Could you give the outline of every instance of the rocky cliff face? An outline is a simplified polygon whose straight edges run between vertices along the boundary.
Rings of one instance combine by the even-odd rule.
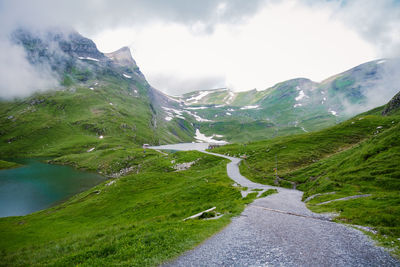
[[[114,52],[109,53],[105,53],[104,55],[117,64],[121,66],[128,67],[132,67],[137,68],[137,65],[131,54],[131,52],[129,48],[127,47],[123,47],[118,50]]]
[[[400,92],[398,93],[397,93],[385,107],[385,108],[382,113],[382,115],[388,115],[393,112],[399,109],[400,109]]]

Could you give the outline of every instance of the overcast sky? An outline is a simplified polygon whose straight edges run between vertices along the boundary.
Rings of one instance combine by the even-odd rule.
[[[151,84],[156,88],[168,93],[177,95],[189,91],[222,87],[228,87],[236,91],[267,88],[278,82],[297,77],[304,77],[318,81],[367,61],[385,57],[400,56],[400,2],[393,0],[323,0],[319,1],[305,0],[122,0],[107,1],[103,0],[73,0],[65,1],[43,0],[30,1],[14,0],[0,0],[0,42],[7,33],[17,25],[36,27],[45,27],[57,25],[72,27],[84,35],[94,40],[102,52],[114,51],[123,46],[129,46],[137,63]]]

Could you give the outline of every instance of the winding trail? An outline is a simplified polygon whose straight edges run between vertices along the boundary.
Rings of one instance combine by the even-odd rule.
[[[185,253],[174,261],[166,264],[165,266],[400,266],[400,262],[393,258],[382,248],[376,246],[371,239],[358,230],[341,224],[331,222],[331,217],[326,214],[318,214],[310,211],[301,200],[303,195],[301,191],[259,184],[249,180],[240,174],[238,165],[241,159],[204,151],[206,147],[197,146],[195,149],[208,154],[226,158],[232,161],[227,166],[228,176],[238,184],[249,188],[248,192],[256,188],[266,190],[275,187],[279,192],[264,198],[258,199],[246,207],[240,216],[233,218],[231,223],[224,229],[192,250]],[[191,150],[178,147],[161,146],[156,149]]]

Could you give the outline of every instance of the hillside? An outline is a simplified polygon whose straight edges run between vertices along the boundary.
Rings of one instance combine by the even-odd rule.
[[[32,155],[57,155],[61,153],[83,152],[92,148],[111,147],[125,144],[140,146],[144,143],[159,144],[182,142],[189,142],[201,139],[223,140],[242,143],[319,130],[336,124],[352,116],[369,105],[368,100],[369,94],[381,89],[382,85],[393,82],[393,75],[387,75],[388,71],[399,60],[381,60],[366,63],[318,83],[302,78],[285,81],[265,90],[252,90],[244,92],[233,92],[226,88],[192,92],[179,97],[171,97],[157,90],[150,85],[132,57],[129,48],[124,47],[114,52],[103,54],[97,48],[94,42],[73,31],[54,30],[39,34],[20,29],[13,33],[13,42],[25,48],[29,62],[38,69],[51,69],[51,74],[61,81],[59,85],[44,93],[37,93],[27,98],[20,98],[12,100],[0,99],[0,106],[0,144],[2,157],[21,154]]]
[[[393,115],[381,116],[382,111],[392,107],[393,100],[387,105],[359,115],[335,126],[320,131],[241,145],[237,144],[214,149],[213,152],[246,157],[241,166],[241,172],[247,177],[259,183],[270,184],[276,184],[286,187],[294,187],[304,191],[304,199],[314,196],[308,203],[310,208],[317,211],[326,211],[338,213],[337,221],[370,227],[377,231],[377,238],[387,246],[396,248],[399,254],[400,220],[400,201],[398,193],[400,186],[400,133],[400,118],[398,114],[399,108],[392,110]],[[353,195],[367,195],[369,196],[345,201],[336,201],[324,204],[319,203]],[[279,175],[274,174],[277,165]]]
[[[188,93],[175,99],[181,102],[181,109],[194,112],[203,119],[195,124],[203,132],[209,135],[215,134],[222,135],[224,139],[233,142],[246,142],[305,132],[316,131],[343,121],[359,113],[383,104],[388,100],[385,95],[392,85],[397,83],[396,76],[393,72],[399,61],[398,59],[386,59],[365,63],[318,83],[302,78],[285,81],[265,90],[253,90],[242,92],[233,92],[226,88],[210,90],[205,90]],[[233,129],[241,128],[240,132]]]
[[[1,127],[0,138],[1,156],[6,157],[21,155],[56,155],[87,151],[92,148],[101,149],[122,146],[141,146],[144,142],[152,144],[191,141],[195,130],[189,123],[173,122],[166,123],[160,119],[165,115],[158,102],[163,101],[167,107],[172,100],[150,86],[133,59],[128,48],[124,48],[112,53],[104,54],[97,50],[96,45],[90,40],[74,32],[67,33],[54,31],[47,32],[44,37],[24,30],[18,30],[13,34],[14,42],[23,46],[27,52],[27,57],[33,66],[39,67],[45,65],[52,69],[52,74],[59,77],[60,85],[43,93],[37,93],[27,98],[20,98],[12,100],[0,99],[0,123]],[[159,96],[156,100],[155,95]]]
[[[150,150],[144,153],[142,149],[128,149],[122,150],[96,151],[66,156],[55,160],[54,162],[72,164],[92,170],[107,172],[109,168],[119,170],[120,165],[131,166],[131,172],[118,179],[109,180],[58,205],[26,216],[0,218],[0,266],[17,265],[107,265],[156,266],[190,249],[227,225],[232,217],[240,214],[248,200],[241,197],[240,189],[233,187],[226,173],[227,160],[197,152],[182,152],[166,155]],[[216,211],[225,215],[217,220],[206,220],[198,219],[187,221],[182,219],[212,207],[217,207]],[[177,163],[194,162],[190,169],[177,172],[174,167]]]

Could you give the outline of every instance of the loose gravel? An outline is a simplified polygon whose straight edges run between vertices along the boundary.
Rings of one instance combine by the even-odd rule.
[[[275,187],[279,193],[255,200],[252,204],[248,205],[241,215],[233,219],[229,226],[194,249],[186,253],[174,261],[165,264],[165,266],[400,266],[400,262],[395,259],[382,248],[376,246],[372,240],[357,229],[330,221],[330,215],[312,213],[301,200],[303,193],[300,191],[258,184],[250,181],[240,174],[238,166],[240,159],[202,151],[206,153],[224,157],[233,161],[227,165],[228,176],[238,184],[251,190],[257,188],[265,190]]]

